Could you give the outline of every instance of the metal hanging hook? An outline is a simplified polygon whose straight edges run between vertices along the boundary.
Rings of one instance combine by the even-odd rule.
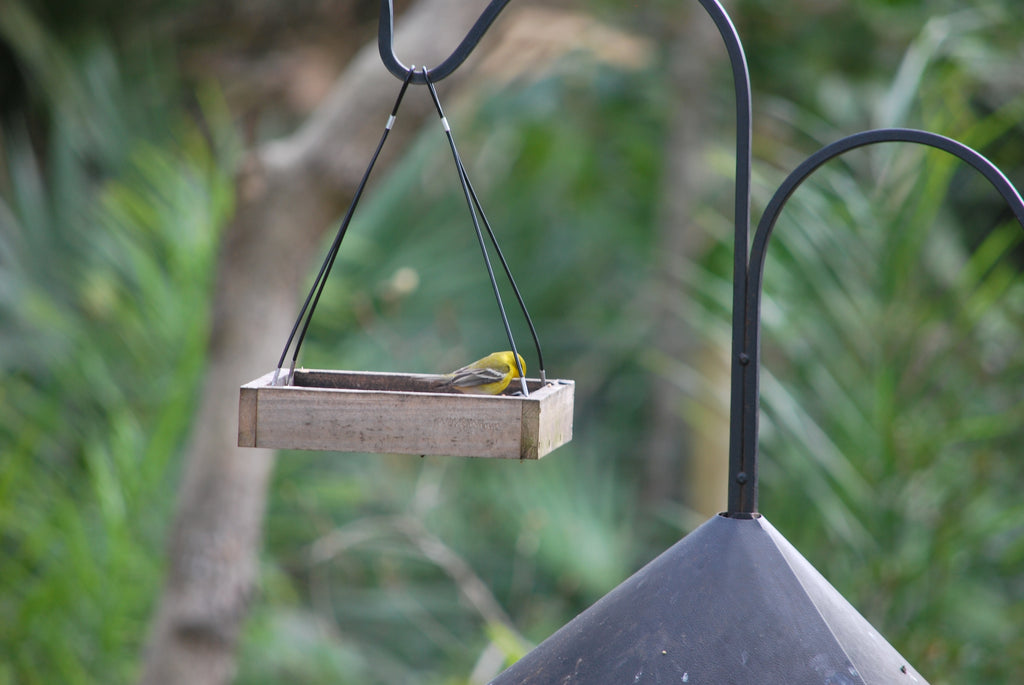
[[[422,84],[427,82],[425,72],[429,72],[431,81],[435,83],[447,77],[463,63],[503,9],[510,0],[492,0],[454,51],[439,66],[419,71],[407,67],[398,59],[394,52],[393,40],[394,28],[393,0],[381,0],[378,36],[379,53],[385,66],[394,76],[404,81],[412,73],[411,83]]]
[[[731,516],[755,513],[757,506],[757,479],[761,330],[761,298],[767,246],[782,210],[797,188],[815,171],[827,162],[857,148],[882,143],[912,143],[931,147],[952,154],[982,174],[1002,196],[1020,224],[1024,229],[1024,201],[1019,192],[996,165],[972,148],[960,142],[932,132],[913,129],[890,128],[870,130],[847,136],[824,147],[806,159],[780,185],[764,210],[751,244],[745,296],[745,317],[740,354],[745,361],[740,362],[741,387],[743,391],[742,414],[733,418],[733,431],[741,430],[745,438],[741,441],[741,470],[735,473],[730,481],[729,509]]]

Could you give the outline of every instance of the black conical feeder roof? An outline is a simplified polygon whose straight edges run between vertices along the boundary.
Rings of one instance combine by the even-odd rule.
[[[645,566],[492,681],[493,685],[543,683],[699,683],[712,685],[770,683],[791,685],[881,683],[922,684],[927,681],[859,614],[763,516],[735,518],[715,516]]]

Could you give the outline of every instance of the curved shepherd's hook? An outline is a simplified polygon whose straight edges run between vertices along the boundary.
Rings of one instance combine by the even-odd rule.
[[[749,270],[746,279],[744,336],[743,347],[739,354],[744,361],[742,365],[742,429],[744,436],[741,469],[730,473],[730,514],[749,514],[757,511],[757,445],[759,402],[760,310],[763,276],[767,246],[777,220],[785,204],[802,182],[825,163],[853,149],[882,142],[906,142],[930,146],[952,154],[973,167],[988,179],[1006,201],[1024,228],[1024,201],[1014,186],[994,164],[975,150],[955,140],[927,131],[894,128],[867,131],[846,137],[824,147],[807,159],[790,174],[774,194],[759,222],[751,248]]]
[[[447,77],[459,67],[472,51],[493,22],[510,0],[492,0],[451,55],[436,67],[427,69],[431,81],[435,83]],[[400,62],[394,52],[393,42],[394,26],[393,0],[381,0],[378,33],[378,46],[380,55],[385,66],[394,75],[401,80],[406,80],[409,73],[415,71],[412,75],[410,83],[423,84],[427,82],[426,75],[421,71],[416,71]]]

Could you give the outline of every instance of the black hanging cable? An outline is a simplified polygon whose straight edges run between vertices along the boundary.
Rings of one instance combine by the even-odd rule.
[[[471,195],[475,206],[486,229],[492,244],[499,259],[518,302],[533,339],[538,358],[538,372],[542,382],[546,382],[546,374],[539,339],[534,325],[526,307],[525,302],[516,284],[509,266],[505,258],[473,186],[462,164],[461,159],[457,159],[457,163]]]
[[[396,119],[399,107],[415,71],[415,66],[407,74],[397,97],[378,144],[360,182],[317,276],[300,310],[278,362],[271,385],[276,385],[286,357],[300,325],[302,329],[295,346],[286,383],[291,384],[298,355],[319,300],[356,207],[364,190],[370,174],[378,158]]]
[[[508,340],[512,349],[515,362],[519,375],[523,395],[529,395],[526,384],[524,370],[520,361],[507,315],[504,308],[481,228],[477,212],[479,205],[475,205],[474,200],[475,193],[471,192],[468,176],[462,163],[448,122],[445,116],[433,83],[430,79],[428,71],[424,68],[423,73],[451,149],[465,197],[470,213],[487,271],[498,306]],[[540,352],[538,343],[538,357],[540,357]],[[493,231],[490,237],[494,240]],[[505,267],[508,273],[507,263]],[[503,265],[506,260],[502,259]]]

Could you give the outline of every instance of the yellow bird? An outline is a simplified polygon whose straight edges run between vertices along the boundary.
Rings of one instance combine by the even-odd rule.
[[[510,351],[490,353],[485,357],[444,376],[438,385],[445,389],[453,389],[463,393],[496,395],[502,393],[513,379],[520,376],[515,361],[517,357],[525,374],[526,366],[521,355],[515,355]]]

